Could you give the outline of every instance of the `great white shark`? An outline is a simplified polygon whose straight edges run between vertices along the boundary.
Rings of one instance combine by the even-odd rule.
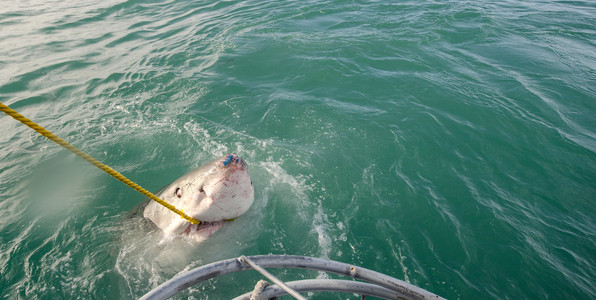
[[[229,154],[212,161],[187,173],[162,190],[157,196],[192,217],[202,222],[198,225],[192,224],[156,202],[152,201],[144,208],[143,216],[150,220],[166,234],[187,234],[195,240],[202,241],[221,228],[225,220],[236,218],[246,212],[254,201],[254,188],[250,178],[246,162],[236,154]]]

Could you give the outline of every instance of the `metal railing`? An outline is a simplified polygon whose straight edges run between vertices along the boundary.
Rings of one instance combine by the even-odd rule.
[[[445,299],[441,297],[423,289],[403,281],[381,273],[364,268],[340,262],[311,257],[287,255],[261,255],[259,256],[240,257],[216,262],[184,272],[163,283],[140,298],[143,299],[166,299],[173,296],[179,292],[202,281],[226,274],[253,269],[265,271],[268,275],[263,275],[274,282],[278,279],[263,269],[270,268],[287,268],[306,269],[334,273],[347,276],[362,281],[326,279],[312,279],[289,282],[265,287],[258,295],[254,295],[251,291],[234,299],[259,299],[267,299],[272,298],[290,293],[324,291],[355,293],[365,296],[372,296],[385,299]]]

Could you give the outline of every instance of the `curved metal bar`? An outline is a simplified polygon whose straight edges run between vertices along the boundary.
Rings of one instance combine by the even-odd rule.
[[[306,269],[336,273],[372,283],[386,288],[404,295],[408,299],[431,299],[436,300],[444,298],[418,287],[400,280],[381,273],[364,268],[344,263],[323,259],[303,256],[283,255],[261,255],[257,256],[248,256],[252,261],[264,268],[291,268]],[[249,265],[244,264],[237,258],[217,262],[202,266],[178,275],[157,287],[142,297],[141,299],[166,299],[187,288],[197,283],[211,278],[230,273],[252,269]]]
[[[290,287],[288,286],[282,281],[261,267],[245,256],[240,256],[239,259],[241,262],[249,264],[252,268],[256,270],[264,276],[270,280],[275,283],[287,293],[291,295],[296,299],[301,300],[306,300],[306,298],[301,295]]]
[[[381,287],[377,285],[358,281],[343,280],[335,279],[309,279],[303,280],[288,282],[284,283],[297,292],[339,292],[352,293],[386,299],[411,299],[403,295],[394,291]],[[258,299],[269,299],[287,294],[288,293],[277,285],[272,285],[265,288]],[[249,300],[251,296],[252,292],[248,292],[233,299],[234,300]]]
[[[178,275],[158,286],[140,298],[144,300],[150,300],[167,299],[181,291],[200,282],[219,276],[235,272],[251,269],[238,261],[238,259],[234,258],[232,259],[224,260],[205,265],[188,271]]]

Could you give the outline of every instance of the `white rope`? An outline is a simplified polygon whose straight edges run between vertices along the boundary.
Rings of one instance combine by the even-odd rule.
[[[254,269],[270,280],[276,284],[296,299],[303,300],[308,300],[297,292],[288,286],[282,281],[261,267],[245,256],[240,256],[238,260],[242,263],[245,263],[249,265]]]

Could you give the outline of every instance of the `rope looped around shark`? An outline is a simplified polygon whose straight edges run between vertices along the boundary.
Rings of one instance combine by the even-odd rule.
[[[201,224],[202,222],[187,215],[180,210],[153,194],[106,165],[98,161],[84,152],[68,143],[44,128],[27,118],[17,112],[1,102],[0,103],[0,110],[20,122],[37,132],[41,135],[58,144],[93,165],[132,188],[149,198],[155,201],[177,214],[182,218],[193,224]]]

